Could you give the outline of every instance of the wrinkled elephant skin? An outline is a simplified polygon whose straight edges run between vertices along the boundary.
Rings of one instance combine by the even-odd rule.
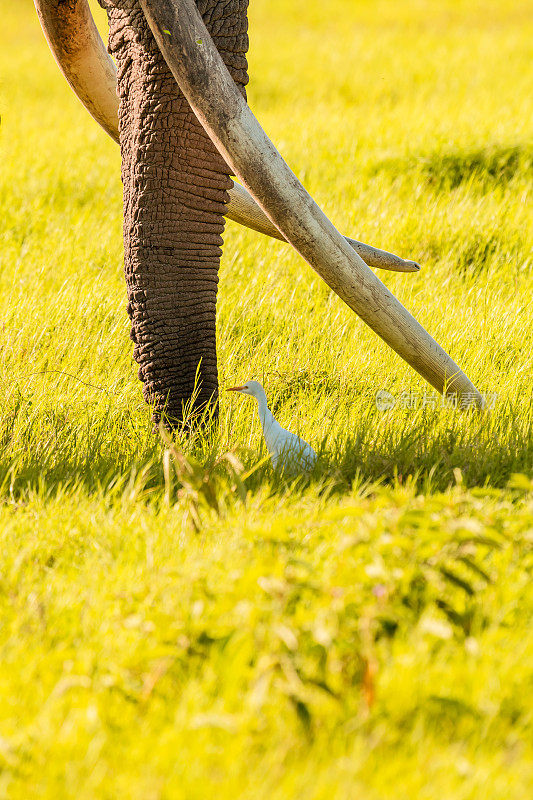
[[[198,383],[197,408],[217,397],[216,312],[218,273],[231,172],[182,95],[154,39],[137,0],[99,0],[108,13],[110,31],[109,48],[118,65],[119,122],[124,200],[124,245],[128,303],[134,351],[146,400],[153,404],[157,422],[162,412],[170,419],[180,419],[183,405],[192,397],[196,378]],[[235,82],[243,89],[247,82],[247,0],[199,0],[199,10]]]

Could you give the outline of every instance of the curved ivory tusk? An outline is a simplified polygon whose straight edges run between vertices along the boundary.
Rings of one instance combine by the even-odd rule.
[[[440,392],[460,394],[465,402],[483,406],[482,396],[460,368],[398,301],[350,247],[300,183],[266,135],[235,85],[204,24],[193,0],[139,0],[160,48],[184,95],[227,162],[283,235],[342,299],[386,342]]]
[[[34,0],[39,19],[51,50],[60,68],[74,92],[94,118],[115,141],[119,142],[117,80],[115,64],[109,55],[95,25],[87,0],[71,0],[65,3],[58,0]],[[283,236],[255,202],[245,188],[236,183],[231,190],[226,216],[239,223],[276,239],[284,240]],[[418,272],[421,268],[416,262],[405,260],[393,254],[351,239],[346,239],[369,266],[400,272]]]
[[[226,216],[242,225],[251,228],[272,238],[287,241],[283,235],[265,214],[246,189],[238,183],[235,183],[230,193],[231,199]],[[405,260],[394,254],[371,246],[345,236],[347,242],[361,257],[369,266],[397,272],[416,272],[420,271],[420,265],[413,261]]]
[[[118,142],[118,106],[119,102],[116,89],[116,68],[104,45],[94,22],[87,0],[73,0],[66,2],[59,0],[33,0],[45,36],[57,63],[71,87],[86,108],[107,133]]]

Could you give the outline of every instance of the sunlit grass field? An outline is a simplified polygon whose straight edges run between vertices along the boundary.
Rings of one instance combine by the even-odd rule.
[[[321,800],[421,798],[429,800],[527,797],[533,784],[533,590],[532,263],[533,5],[528,1],[251,0],[250,104],[285,157],[342,232],[422,263],[417,275],[379,274],[494,404],[489,414],[474,414],[443,407],[430,388],[350,312],[290,248],[228,222],[220,280],[218,338],[221,387],[259,378],[281,423],[310,441],[321,456],[313,475],[288,482],[267,464],[253,399],[222,394],[219,427],[173,441],[154,433],[133,364],[122,265],[119,149],[82,109],[53,62],[29,0],[0,0],[3,34],[0,52],[1,174],[0,329],[0,798],[38,798]],[[389,391],[398,401],[388,412],[375,407],[376,391]]]

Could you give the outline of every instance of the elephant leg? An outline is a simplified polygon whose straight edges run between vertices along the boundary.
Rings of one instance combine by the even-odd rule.
[[[171,422],[181,420],[183,407],[197,390],[194,406],[198,409],[216,401],[218,389],[216,346],[216,307],[218,274],[228,190],[231,186],[230,171],[188,105],[159,50],[137,0],[99,0],[108,12],[110,31],[109,48],[117,63],[120,137],[124,202],[124,255],[131,333],[145,399],[154,406],[154,419],[157,423],[163,414]],[[198,8],[225,62],[243,93],[247,80],[247,0],[198,0]]]

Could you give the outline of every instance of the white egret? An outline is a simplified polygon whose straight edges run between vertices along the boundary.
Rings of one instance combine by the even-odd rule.
[[[250,395],[256,399],[258,404],[258,410],[266,445],[269,452],[274,469],[284,468],[289,471],[298,470],[308,471],[312,469],[316,461],[317,455],[311,446],[298,436],[284,429],[276,420],[268,407],[265,391],[260,383],[252,379],[241,386],[232,387],[227,390]]]

